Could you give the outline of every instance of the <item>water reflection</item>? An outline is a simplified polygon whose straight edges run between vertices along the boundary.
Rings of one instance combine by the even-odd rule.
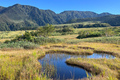
[[[53,54],[46,54],[46,56],[38,61],[42,64],[43,68],[43,70],[47,76],[53,78],[54,80],[59,79],[63,80],[66,79],[78,79],[87,77],[86,72],[85,70],[77,67],[68,65],[65,63],[66,59],[73,57],[74,58],[80,57],[85,58],[96,58],[94,59],[101,58],[105,58],[110,59],[115,58],[114,56],[106,54],[99,54],[95,53],[92,55],[76,55],[62,54],[55,53]],[[89,73],[88,73],[89,75],[91,74]]]
[[[100,53],[94,53],[91,55],[79,55],[79,57],[86,58],[92,58],[97,59],[102,58],[111,59],[116,58],[112,55]]]
[[[74,56],[75,57],[74,55],[62,54],[47,54],[45,57],[40,60],[39,60],[43,67],[44,72],[46,70],[46,66],[49,66],[49,69],[50,67],[50,65],[54,65],[54,68],[56,69],[53,69],[57,71],[53,72],[54,73],[54,77],[52,74],[51,78],[55,79],[54,80],[58,79],[56,80],[61,79],[59,80],[69,79],[78,79],[87,77],[86,72],[85,70],[77,67],[68,65],[65,63],[66,59],[67,59]],[[46,65],[47,62],[49,65]],[[50,71],[52,69],[48,70]],[[90,73],[89,74],[90,76]]]

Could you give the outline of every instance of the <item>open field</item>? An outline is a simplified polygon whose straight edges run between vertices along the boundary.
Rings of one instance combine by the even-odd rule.
[[[15,38],[16,36],[21,35],[25,33],[25,31],[0,31],[0,42],[4,42],[5,40],[9,40]],[[72,34],[76,35],[76,37],[79,31],[81,31],[81,30],[100,30],[104,28],[81,28],[81,29],[75,29],[75,33]],[[26,30],[28,31],[31,32],[31,31],[35,31],[35,30]],[[60,33],[58,33],[55,35],[57,37],[57,35],[60,35]],[[64,35],[65,37],[66,35]],[[54,34],[53,35],[54,35]],[[52,36],[51,37],[52,37]],[[59,37],[59,36],[58,36]],[[73,37],[74,37],[74,36]]]
[[[79,66],[92,73],[92,77],[90,79],[88,78],[86,79],[91,80],[120,80],[120,36],[100,37],[96,37],[79,39],[75,38],[79,35],[77,33],[82,30],[98,30],[98,29],[100,30],[104,28],[85,28],[83,29],[76,29],[75,33],[73,34],[62,35],[50,36],[50,38],[53,38],[62,40],[64,40],[60,42],[56,42],[56,40],[52,43],[47,43],[47,39],[46,42],[45,40],[46,44],[37,44],[37,48],[33,49],[15,48],[1,48],[0,51],[0,80],[42,80],[52,80],[44,74],[41,70],[42,67],[38,60],[39,59],[44,56],[48,53],[64,53],[78,55],[90,55],[96,52],[97,53],[103,53],[110,54],[116,56],[116,58],[112,59],[96,59],[78,58],[73,58],[66,60],[66,63],[73,65]],[[15,35],[21,35],[25,33],[25,31],[10,31],[10,32],[1,33],[3,37],[3,39],[0,39],[1,42],[3,42],[7,39],[9,39],[9,40],[15,37]]]
[[[22,35],[26,32],[22,30],[20,31],[0,31],[0,39],[9,39],[14,38],[19,35]],[[25,30],[30,32],[32,31],[36,31],[34,30]]]
[[[70,35],[66,34],[66,35],[62,35],[61,33],[57,32],[52,33],[53,36],[51,36],[49,37],[62,38],[67,35],[68,36],[67,38],[69,39],[68,37],[74,38],[76,38],[78,36],[78,32],[83,31],[98,31],[102,30],[106,28],[110,28],[108,27],[99,27],[95,28],[78,28],[74,29],[74,33],[73,33]],[[0,42],[4,42],[5,40],[9,40],[15,38],[17,36],[22,35],[26,32],[23,30],[21,31],[0,31]],[[34,30],[25,30],[30,32],[32,31],[36,31]],[[119,29],[120,27],[120,26],[115,27]],[[73,23],[76,24],[78,23]],[[71,25],[70,23],[69,25]],[[86,23],[86,22],[85,21],[85,23]],[[82,24],[83,24],[83,23],[82,22]],[[112,26],[112,28],[113,28],[113,27]],[[56,28],[56,30],[57,30],[57,29]]]
[[[0,34],[0,39],[7,39],[14,38],[18,35],[21,35],[25,33],[25,31],[1,31]]]
[[[87,38],[79,39],[75,38],[79,35],[78,34],[74,34],[72,35],[66,35],[56,36],[52,36],[49,38],[54,38],[61,39],[65,40],[66,43],[71,44],[76,44],[80,42],[92,42],[105,43],[109,43],[120,44],[120,37],[119,36],[109,37],[99,37]]]

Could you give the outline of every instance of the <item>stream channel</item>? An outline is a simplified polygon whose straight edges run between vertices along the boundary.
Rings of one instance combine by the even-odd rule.
[[[39,62],[43,65],[42,66],[43,73],[44,71],[47,75],[48,76],[52,78],[54,80],[62,80],[71,79],[75,80],[83,78],[86,78],[88,74],[90,77],[91,75],[91,74],[85,70],[79,67],[68,65],[65,63],[66,59],[73,58],[71,57],[76,58],[80,57],[85,58],[92,58],[96,59],[103,58],[112,59],[116,57],[113,56],[108,54],[98,53],[94,53],[91,55],[74,55],[55,53],[54,54],[48,53],[50,54],[46,54],[45,57],[44,57],[40,59],[39,58]]]

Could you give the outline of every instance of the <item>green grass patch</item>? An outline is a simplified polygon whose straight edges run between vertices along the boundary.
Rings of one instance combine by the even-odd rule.
[[[60,43],[64,41],[62,39],[58,39],[45,37],[39,37],[34,39],[34,43],[42,45],[44,44],[51,43]]]
[[[118,44],[120,44],[120,37],[119,36],[116,36],[112,37],[95,37],[91,38],[79,39],[70,40],[66,41],[66,43],[71,44],[76,44],[82,42],[92,42],[105,43]]]
[[[19,41],[17,42],[11,42],[5,43],[1,43],[0,48],[1,49],[5,48],[9,48],[22,49],[30,49],[39,48],[39,45],[36,44],[31,42],[25,41]]]

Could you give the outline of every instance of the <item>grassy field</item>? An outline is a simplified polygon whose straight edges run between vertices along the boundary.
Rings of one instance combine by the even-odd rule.
[[[22,35],[26,32],[22,30],[20,31],[0,31],[0,40],[2,41],[3,40],[4,42],[4,39],[10,39],[14,38],[19,35]],[[36,31],[34,30],[25,30],[30,32],[32,31]]]
[[[104,37],[96,37],[79,39],[75,38],[79,35],[77,33],[82,30],[100,30],[104,28],[84,28],[82,29],[75,29],[75,33],[73,34],[62,35],[50,36],[50,38],[55,38],[63,40],[62,42],[56,43],[38,44],[37,43],[38,47],[34,49],[15,48],[6,48],[0,49],[0,80],[51,80],[41,71],[41,67],[42,67],[38,60],[40,58],[44,56],[45,56],[46,53],[55,53],[53,52],[60,53],[64,53],[77,55],[82,54],[88,54],[90,55],[94,53],[95,52],[110,54],[111,54],[117,57],[114,59],[96,59],[78,58],[72,58],[67,60],[66,63],[73,65],[76,65],[85,69],[91,72],[93,76],[89,79],[88,77],[88,80],[120,80],[120,36]],[[0,34],[2,34],[0,41],[3,42],[7,39],[9,39],[9,40],[15,37],[15,36],[24,34],[25,31],[11,31],[9,32],[0,32]]]
[[[63,24],[53,25],[58,27],[61,26],[70,26],[78,24],[82,24],[85,25],[90,24],[101,23],[98,21],[94,22],[88,21],[86,22],[74,23],[67,24]]]
[[[18,35],[21,35],[25,33],[25,31],[1,31],[0,34],[0,39],[7,39],[14,38]]]

